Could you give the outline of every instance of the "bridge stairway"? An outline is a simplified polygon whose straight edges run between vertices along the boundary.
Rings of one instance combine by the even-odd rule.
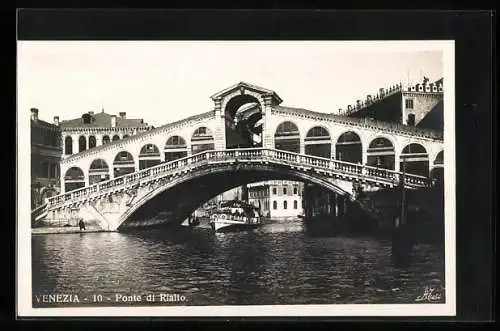
[[[31,211],[31,223],[32,227],[35,227],[39,225],[41,221],[43,221],[46,217],[48,213],[48,208],[47,204],[44,204],[40,206]]]

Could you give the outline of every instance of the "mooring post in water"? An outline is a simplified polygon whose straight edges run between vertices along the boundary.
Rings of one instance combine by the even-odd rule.
[[[394,263],[398,265],[408,264],[411,255],[412,243],[409,235],[407,219],[407,201],[405,183],[405,174],[406,162],[403,158],[403,167],[400,179],[401,196],[400,197],[400,209],[398,214],[395,218],[393,225],[392,248],[392,254]]]

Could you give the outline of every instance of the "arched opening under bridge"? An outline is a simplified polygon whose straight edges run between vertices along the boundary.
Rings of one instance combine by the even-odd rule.
[[[147,219],[158,217],[170,217],[169,221],[178,225],[184,220],[197,208],[205,202],[218,195],[230,189],[253,183],[269,180],[281,180],[311,183],[342,195],[350,195],[351,193],[344,190],[320,174],[302,171],[289,168],[277,168],[271,165],[250,165],[243,169],[238,170],[236,176],[234,165],[221,164],[216,167],[205,168],[168,180],[163,183],[152,188],[150,193],[136,201],[121,217],[119,223],[122,228],[135,226]],[[288,205],[289,209],[294,205]]]

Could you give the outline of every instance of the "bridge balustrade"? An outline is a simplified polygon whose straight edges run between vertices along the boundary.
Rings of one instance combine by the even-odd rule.
[[[154,179],[159,175],[166,175],[183,169],[189,165],[198,165],[210,161],[257,160],[283,161],[289,164],[311,166],[329,171],[336,171],[344,173],[359,175],[377,180],[381,180],[394,183],[398,182],[402,174],[392,170],[378,168],[336,160],[314,156],[300,154],[282,150],[257,148],[258,149],[241,149],[217,151],[213,150],[206,151],[186,157],[151,167],[143,170],[79,189],[57,196],[49,198],[47,203],[49,207],[63,203],[67,201],[82,198],[96,193],[101,194],[112,191],[119,187],[129,185],[150,178]],[[405,183],[420,186],[427,186],[428,180],[426,177],[415,175],[405,174]]]

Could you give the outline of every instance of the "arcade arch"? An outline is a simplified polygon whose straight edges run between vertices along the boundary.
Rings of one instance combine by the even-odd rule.
[[[362,145],[361,140],[358,134],[351,131],[349,131],[342,134],[338,139],[335,146],[336,155],[335,158],[341,161],[356,163],[362,163]]]
[[[133,157],[129,152],[125,151],[120,151],[115,157],[113,164],[113,177],[115,178],[120,177],[127,174],[135,172],[135,165]]]
[[[161,163],[161,159],[160,152],[157,146],[153,144],[147,144],[142,147],[139,154],[139,170],[145,169],[156,165]]]
[[[400,171],[404,171],[408,173],[427,177],[429,174],[429,158],[425,147],[419,144],[415,143],[411,143],[403,148],[400,158]]]
[[[167,162],[182,158],[187,156],[187,145],[185,140],[181,136],[175,135],[168,138],[164,148],[165,162]]]
[[[245,94],[236,96],[229,100],[226,105],[224,110],[225,124],[226,148],[243,148],[262,147],[262,109],[258,99],[250,95]]]
[[[331,138],[328,130],[321,126],[315,126],[309,130],[306,136],[304,141],[305,147],[305,154],[326,158],[331,158]]]
[[[66,172],[64,178],[64,182],[65,192],[67,192],[81,188],[85,186],[85,179],[84,172],[78,167],[70,167]]]
[[[192,154],[196,154],[208,150],[214,150],[215,148],[214,142],[214,138],[210,129],[203,126],[196,129],[193,134],[191,140],[191,144]]]
[[[386,138],[382,137],[378,137],[371,141],[368,148],[367,153],[367,165],[370,166],[393,170],[395,169],[395,151],[394,146],[391,141]]]
[[[89,185],[91,185],[102,181],[109,180],[110,176],[109,167],[105,160],[101,159],[95,159],[91,164],[89,170]]]
[[[292,152],[296,153],[300,153],[300,133],[298,128],[296,124],[290,121],[285,121],[278,125],[274,135],[275,141],[275,148],[278,149]]]

